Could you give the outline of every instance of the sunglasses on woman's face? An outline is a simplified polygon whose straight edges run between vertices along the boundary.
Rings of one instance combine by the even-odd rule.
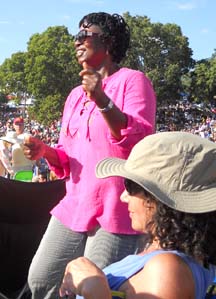
[[[141,192],[143,192],[143,188],[141,186],[134,182],[128,179],[124,179],[124,184],[125,188],[128,193],[128,194],[132,196],[137,194]]]
[[[87,37],[98,37],[102,35],[101,33],[97,33],[85,30],[82,30],[78,32],[79,33],[74,36],[75,41],[79,41],[80,43],[84,42]]]

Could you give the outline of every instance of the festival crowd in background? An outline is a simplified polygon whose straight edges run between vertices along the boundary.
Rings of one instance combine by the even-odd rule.
[[[156,120],[156,132],[171,131],[183,131],[192,133],[208,139],[216,143],[216,114],[214,108],[208,107],[204,105],[193,104],[187,101],[180,101],[176,104],[167,104],[162,106],[157,109]],[[26,133],[39,138],[48,145],[55,147],[58,141],[61,124],[61,120],[54,120],[50,126],[45,126],[34,120],[30,119],[27,113],[25,113],[24,124]],[[0,111],[0,137],[7,135],[7,132],[14,131],[13,122],[16,117],[24,115],[22,109],[11,110],[9,109]],[[35,175],[33,181],[38,181],[39,177],[46,177],[50,180],[50,176],[46,174],[49,172],[48,167],[45,160],[42,162],[40,167],[36,166],[34,171]],[[51,180],[53,177],[51,173]],[[46,181],[44,179],[40,181]]]
[[[39,138],[48,144],[54,147],[57,144],[59,135],[60,127],[60,121],[56,120],[49,126],[44,126],[33,120],[30,120],[27,113],[25,118],[23,118],[23,111],[18,109],[14,111],[8,110],[6,111],[0,111],[0,138],[10,136],[18,136],[18,134],[15,128],[16,128],[15,120],[19,119],[23,121],[23,133],[32,135]],[[15,170],[12,163],[14,163],[13,158],[12,150],[15,146],[10,143],[6,141],[0,140],[0,175],[10,178],[14,178]],[[56,179],[56,176],[50,171],[45,159],[40,159],[33,164],[32,169],[33,174],[32,181],[35,182],[43,182]],[[18,157],[18,152],[16,153],[19,163],[24,163],[24,158]],[[17,126],[18,131],[20,126]]]

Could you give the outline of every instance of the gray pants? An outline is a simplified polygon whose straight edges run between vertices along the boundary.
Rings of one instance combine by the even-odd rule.
[[[28,283],[32,293],[32,299],[55,299],[59,298],[59,289],[67,263],[72,260],[83,255],[87,257],[101,268],[119,260],[136,251],[139,244],[140,237],[136,235],[132,235],[114,234],[107,232],[101,228],[96,231],[94,235],[90,236],[86,233],[78,233],[69,229],[60,223],[56,218],[52,217],[38,249],[32,261],[29,272]]]

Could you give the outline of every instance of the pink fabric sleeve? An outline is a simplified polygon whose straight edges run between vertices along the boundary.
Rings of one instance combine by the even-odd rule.
[[[53,165],[47,161],[47,162],[49,166],[50,170],[54,171],[57,177],[61,179],[62,179],[69,176],[70,174],[70,170],[69,161],[68,157],[62,147],[63,146],[58,145],[55,149],[56,152],[58,156],[61,167],[57,167]]]
[[[119,107],[127,116],[127,127],[121,130],[122,138],[120,141],[116,140],[109,131],[108,138],[112,144],[113,143],[126,147],[131,147],[144,137],[155,132],[155,125],[156,103],[156,97],[154,92],[153,87],[149,79],[141,72],[136,72],[136,74],[129,79],[125,88],[125,94],[123,103],[123,107]]]

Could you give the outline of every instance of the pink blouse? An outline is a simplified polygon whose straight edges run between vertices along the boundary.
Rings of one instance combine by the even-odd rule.
[[[62,178],[69,175],[66,185],[67,191],[65,196],[51,212],[60,221],[66,226],[77,232],[91,231],[99,226],[112,233],[135,234],[131,227],[131,223],[127,209],[127,205],[120,201],[120,195],[124,189],[123,178],[114,177],[103,179],[97,179],[95,175],[95,167],[98,161],[104,158],[113,156],[125,159],[127,158],[133,146],[141,139],[147,135],[154,133],[156,106],[156,97],[151,82],[142,72],[133,70],[126,68],[121,68],[120,70],[103,80],[103,87],[106,94],[128,117],[128,121],[127,128],[121,131],[122,135],[121,141],[117,141],[110,133],[109,129],[101,114],[93,101],[88,101],[84,92],[81,86],[74,88],[69,95],[66,101],[64,111],[59,141],[58,145],[56,149],[61,164],[61,168],[57,168],[51,165],[51,169],[54,170],[58,177]]]

